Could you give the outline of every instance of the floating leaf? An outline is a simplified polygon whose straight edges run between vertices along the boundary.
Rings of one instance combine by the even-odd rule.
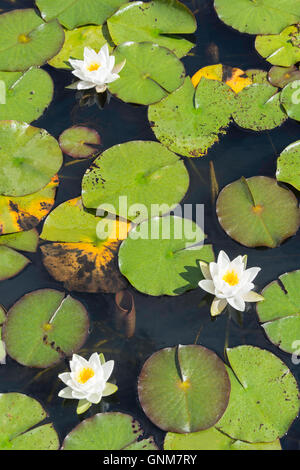
[[[21,9],[19,10],[13,10],[0,15],[0,70],[11,71],[23,71],[34,65],[41,66],[58,53],[64,42],[64,30],[56,20],[46,23],[35,13],[34,9]]]
[[[38,191],[48,184],[53,176],[57,173],[63,161],[62,153],[56,140],[49,134],[45,130],[30,126],[26,123],[14,121],[0,121],[0,140],[1,142],[0,155],[2,170],[0,177],[0,195],[11,196],[24,196]]]
[[[300,121],[300,80],[295,80],[289,83],[285,86],[281,92],[280,97],[281,103],[287,114],[291,118]]]
[[[255,43],[255,47],[258,53],[273,65],[287,67],[291,66],[300,61],[300,42],[298,38],[299,37],[300,27],[296,25],[292,25],[283,30],[280,34],[274,35],[265,35],[257,36]]]
[[[117,9],[123,3],[123,0],[88,0],[90,1],[82,0],[64,0],[63,2],[60,0],[36,0],[36,4],[41,12],[43,18],[47,21],[57,18],[62,25],[71,30],[79,26],[90,24],[102,25]]]
[[[285,182],[290,184],[300,191],[300,141],[297,141],[288,146],[280,155],[277,161],[277,169],[276,176],[277,180]]]
[[[213,426],[223,414],[228,404],[230,392],[230,381],[224,365],[215,353],[201,346],[195,345],[183,346],[179,345],[178,348],[165,348],[153,354],[145,363],[139,377],[138,388],[139,399],[142,407],[147,416],[155,425],[164,430],[181,433],[193,432]]]
[[[126,102],[148,105],[159,101],[181,86],[184,80],[185,74],[185,70],[181,61],[167,48],[161,47],[156,44],[146,42],[142,43],[127,42],[118,46],[114,52],[117,64],[121,63],[126,60],[125,66],[120,73],[120,78],[109,85],[109,90],[119,98]]]
[[[85,420],[69,433],[65,439],[62,446],[62,450],[153,450],[158,450],[153,437],[141,439],[144,433],[139,423],[133,418],[126,414],[115,412],[109,413],[103,413],[94,415],[93,417]]]
[[[29,252],[33,253],[36,252],[38,246],[39,236],[38,232],[35,229],[27,231],[5,235],[0,236],[0,245],[9,247],[17,250]]]
[[[255,0],[214,0],[215,8],[220,19],[228,25],[242,32],[253,34],[278,34],[286,27],[292,24],[300,22],[300,6],[298,0],[276,0],[275,5],[273,0],[261,0],[258,2]]]
[[[229,236],[243,245],[250,247],[266,246],[272,248],[280,245],[283,241],[296,233],[299,227],[300,221],[300,217],[297,200],[292,192],[279,186],[274,179],[262,176],[256,176],[248,179],[242,178],[226,186],[221,192],[218,198],[216,207],[219,220],[222,227]]]
[[[38,225],[41,220],[49,213],[54,204],[56,190],[59,183],[58,177],[54,176],[48,185],[44,188],[37,192],[26,196],[16,197],[0,196],[0,234],[5,234],[15,232],[20,232],[24,230],[30,230]]]
[[[6,319],[6,312],[3,306],[0,305],[0,364],[5,364],[6,360],[6,350],[4,342],[2,340],[2,328],[4,323]]]
[[[0,80],[5,83],[5,104],[1,104],[0,109],[0,120],[14,120],[23,121],[29,123],[39,118],[44,112],[52,100],[54,91],[53,82],[49,74],[44,70],[36,68],[31,68],[24,72],[0,72]]]
[[[273,66],[270,70],[268,76],[268,78],[271,84],[275,87],[283,88],[284,87],[289,83],[293,81],[298,80],[300,79],[300,72],[299,68],[295,66],[289,67],[283,67]]]
[[[211,245],[198,246],[204,240],[204,233],[192,220],[171,216],[164,217],[157,217],[143,222],[131,230],[127,239],[123,241],[119,253],[119,266],[121,272],[138,291],[154,296],[165,295],[173,296],[181,294],[188,290],[196,288],[202,276],[199,266],[199,261],[210,262],[214,260],[214,254]]]
[[[45,222],[41,238],[48,241],[62,242],[47,244],[41,247],[45,267],[56,280],[65,283],[65,287],[69,290],[88,292],[116,292],[127,286],[126,280],[119,273],[116,257],[121,241],[126,238],[129,227],[128,221],[121,221],[104,217],[103,219],[85,211],[80,198],[76,198],[60,205],[49,215]]]
[[[64,292],[50,289],[40,289],[25,295],[15,303],[8,313],[4,328],[3,335],[8,354],[20,364],[33,367],[46,368],[58,362],[64,357],[77,351],[84,343],[88,334],[89,324],[87,311],[81,303],[70,296],[65,297]]]
[[[52,66],[57,68],[70,69],[72,68],[68,62],[70,58],[75,59],[83,60],[84,47],[88,47],[98,52],[107,41],[103,34],[103,26],[93,26],[88,26],[77,28],[71,31],[65,29],[65,41],[63,46],[59,53],[48,62]]]
[[[52,424],[41,424],[48,416],[46,412],[37,400],[25,395],[18,393],[6,393],[0,395],[0,450],[58,450],[59,446],[59,441],[58,436]]]
[[[207,153],[208,148],[218,141],[218,134],[225,133],[225,128],[229,125],[234,104],[234,96],[233,92],[226,84],[213,80],[202,78],[196,90],[194,88],[189,77],[187,77],[184,83],[180,88],[158,103],[149,106],[148,117],[153,130],[157,138],[160,142],[171,150],[182,155],[190,157],[198,157]]]
[[[284,435],[298,414],[299,408],[299,392],[296,381],[289,369],[280,359],[268,351],[252,346],[243,345],[232,349],[227,349],[227,356],[232,370],[228,368],[231,385],[231,391],[229,404],[222,418],[217,424],[218,429],[234,439],[250,442],[271,442]]]
[[[280,125],[288,118],[282,109],[280,103],[280,95],[274,87],[269,84],[253,84],[242,90],[236,97],[236,105],[233,113],[233,117],[235,121],[240,127],[256,131],[260,131],[272,129]]]
[[[112,16],[107,21],[109,31],[114,43],[118,45],[128,41],[141,42],[151,42],[167,48],[176,54],[179,58],[186,55],[194,45],[194,44],[179,35],[191,34],[195,32],[197,26],[195,18],[191,11],[184,5],[176,0],[155,0],[150,2],[143,2],[137,1],[125,4]]]
[[[202,78],[210,79],[224,82],[236,93],[238,93],[244,88],[252,83],[252,81],[243,70],[229,66],[220,64],[215,64],[217,65],[212,65],[201,68],[198,72],[196,72],[192,78],[192,83],[196,88]]]
[[[74,158],[88,158],[97,153],[97,148],[92,145],[100,145],[101,141],[100,137],[96,130],[87,127],[79,126],[73,126],[62,133],[59,138],[59,144],[63,152],[68,155]]]
[[[12,278],[21,272],[30,262],[26,257],[14,250],[30,252],[35,252],[37,248],[39,236],[35,230],[24,232],[0,236],[0,281]]]
[[[284,274],[279,277],[279,281],[274,281],[264,288],[262,294],[265,300],[261,302],[261,305],[257,306],[257,311],[260,321],[269,339],[277,346],[284,351],[292,354],[297,350],[300,332],[300,294],[299,290],[300,274],[300,270]]]
[[[251,80],[253,84],[268,84],[268,72],[264,70],[258,69],[248,69],[245,73]]]

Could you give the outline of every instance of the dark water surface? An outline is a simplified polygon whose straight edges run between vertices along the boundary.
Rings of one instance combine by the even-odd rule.
[[[158,445],[162,446],[164,434],[149,421],[140,407],[137,396],[137,377],[146,358],[160,348],[182,344],[192,344],[196,341],[218,353],[222,357],[227,333],[229,347],[244,344],[255,345],[272,351],[286,363],[300,382],[300,366],[292,365],[291,356],[282,352],[268,341],[258,323],[255,309],[252,305],[244,315],[243,328],[233,321],[228,322],[227,315],[220,316],[213,323],[210,318],[209,305],[200,289],[175,298],[146,296],[132,289],[136,303],[137,325],[135,336],[130,341],[114,330],[112,319],[113,295],[71,293],[87,307],[91,320],[91,333],[88,342],[80,352],[88,356],[96,350],[105,354],[106,358],[115,360],[114,376],[119,387],[119,392],[91,409],[84,417],[103,411],[121,411],[132,415],[139,420],[147,433],[153,434]],[[299,234],[288,240],[278,249],[247,249],[230,239],[223,231],[218,223],[211,200],[211,191],[209,179],[209,161],[213,162],[220,189],[242,176],[266,175],[274,178],[277,157],[286,146],[300,138],[300,128],[297,122],[288,120],[284,125],[270,132],[254,133],[241,130],[232,124],[227,134],[211,149],[206,157],[199,159],[184,159],[191,178],[191,185],[183,203],[205,204],[205,231],[208,236],[208,242],[213,244],[216,254],[222,248],[232,257],[242,254],[248,254],[248,266],[261,266],[262,270],[256,279],[259,290],[282,273],[300,268],[300,239]],[[133,140],[155,140],[147,119],[147,108],[129,105],[114,99],[101,112],[97,106],[79,108],[74,91],[64,89],[71,81],[71,72],[57,71],[50,67],[46,67],[55,81],[55,97],[47,112],[34,124],[45,129],[57,138],[63,130],[75,124],[83,124],[95,128],[101,136],[103,150],[117,144]],[[254,36],[243,35],[221,23],[214,12],[212,0],[184,1],[196,14],[198,25],[194,55],[183,58],[187,74],[191,75],[201,67],[218,62],[242,68],[258,68],[269,69],[269,65],[258,56],[254,48]],[[7,357],[7,366],[0,366],[0,392],[18,391],[28,394],[40,400],[48,411],[61,439],[80,421],[76,413],[77,401],[64,401],[56,395],[63,385],[57,378],[57,374],[65,370],[67,364],[62,363],[38,376],[41,370],[24,367]],[[39,253],[29,256],[33,263],[16,277],[0,284],[0,303],[7,309],[25,293],[47,287],[63,289],[62,284],[53,280],[44,268]],[[55,205],[80,195],[82,177],[89,163],[83,162],[60,169],[61,180]],[[282,442],[284,449],[300,449],[300,423],[298,418]],[[0,1],[0,8],[5,10],[23,7],[32,7],[34,2],[29,0],[15,1]]]

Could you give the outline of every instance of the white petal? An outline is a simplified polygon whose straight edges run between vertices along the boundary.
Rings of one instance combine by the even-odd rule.
[[[244,311],[245,309],[245,302],[243,298],[241,297],[232,297],[227,299],[228,303],[235,309],[239,311]]]
[[[214,295],[215,293],[215,286],[212,280],[201,280],[198,284],[202,289]]]
[[[103,397],[108,396],[114,393],[118,390],[118,387],[115,385],[110,383],[106,383],[105,387],[102,393],[102,395]]]
[[[79,68],[80,70],[83,67],[84,63],[84,61],[75,59],[69,59],[69,62],[71,66],[75,69]]]
[[[80,81],[79,83],[78,81],[77,89],[80,90],[90,89],[95,87],[96,85],[93,83],[92,82]]]
[[[92,49],[88,47],[85,47],[84,50],[84,60],[85,62],[89,62],[97,60],[97,53]]]
[[[101,400],[102,396],[102,393],[100,393],[94,392],[96,393],[92,393],[87,396],[87,400],[94,404],[98,404]]]
[[[116,74],[119,74],[124,67],[126,63],[126,58],[125,60],[118,64],[113,68],[112,72]]]
[[[106,81],[105,79],[106,83],[111,83],[115,81],[121,77],[117,74],[109,74],[108,76],[107,74]]]
[[[204,262],[200,261],[199,263],[200,265],[201,271],[205,279],[211,280],[212,279],[211,276],[209,266],[210,265]]]
[[[212,303],[211,307],[211,311],[210,311],[212,316],[216,316],[222,313],[222,312],[225,308],[227,305],[227,300],[225,299],[220,299],[216,297],[215,298]]]
[[[219,253],[217,261],[217,264],[222,268],[226,266],[226,265],[230,263],[230,260],[227,254],[222,250]]]
[[[112,71],[115,65],[115,56],[111,55],[113,56],[109,56],[108,65],[110,71]]]
[[[70,387],[67,387],[63,389],[58,393],[59,398],[60,397],[66,399],[73,399],[72,390]]]
[[[107,43],[105,43],[104,46],[103,45],[99,52],[100,54],[100,52],[104,54],[107,60],[109,59],[109,48]]]
[[[251,291],[243,295],[243,297],[244,301],[249,302],[258,302],[264,300],[264,297],[257,293],[253,291]]]
[[[61,373],[63,374],[59,374],[58,377],[61,381],[67,385],[71,381],[71,377],[70,373]]]
[[[217,263],[213,262],[212,261],[209,265],[209,266],[211,277],[212,278],[216,277],[218,274],[218,267]]]
[[[78,399],[79,400],[87,398],[87,394],[85,392],[81,392],[72,390],[72,396],[74,399]]]
[[[245,272],[245,277],[247,274],[247,281],[250,282],[254,280],[254,279],[258,274],[261,270],[261,268],[259,267],[254,267],[247,269]]]
[[[112,360],[105,362],[102,366],[104,378],[105,381],[107,381],[111,375],[114,367],[114,361]]]
[[[101,364],[99,356],[100,355],[96,352],[92,354],[88,362],[89,362],[90,367],[94,370],[101,369]]]

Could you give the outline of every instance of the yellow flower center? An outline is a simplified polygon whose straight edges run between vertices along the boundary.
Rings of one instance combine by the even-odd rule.
[[[184,381],[180,381],[178,382],[178,386],[181,390],[185,391],[188,390],[191,386],[190,380],[188,379]]]
[[[91,63],[88,67],[87,69],[91,72],[96,71],[101,67],[101,64],[94,62],[95,63]]]
[[[87,367],[81,369],[77,376],[77,379],[78,383],[83,384],[84,384],[89,380],[95,375],[94,369]]]
[[[239,279],[237,273],[233,270],[229,271],[227,271],[225,275],[224,275],[222,279],[228,284],[231,286],[234,286],[238,284],[239,283]]]
[[[20,34],[18,38],[18,42],[24,44],[30,42],[31,38],[30,40],[30,37],[25,34]]]

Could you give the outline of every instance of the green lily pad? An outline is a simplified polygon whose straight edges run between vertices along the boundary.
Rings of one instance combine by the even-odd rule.
[[[279,281],[274,281],[263,289],[262,294],[265,300],[260,303],[262,305],[257,305],[257,312],[261,323],[269,339],[277,346],[284,351],[292,354],[297,350],[300,332],[300,294],[299,290],[300,274],[300,270],[284,274],[279,277]]]
[[[280,155],[277,161],[277,167],[276,176],[277,180],[288,183],[295,187],[296,189],[300,191],[300,140],[289,145]]]
[[[114,146],[106,151],[94,161],[83,177],[82,186],[82,197],[84,205],[88,208],[102,209],[129,220],[138,221],[153,216],[168,212],[182,200],[187,191],[189,184],[189,177],[188,172],[182,160],[176,155],[157,142],[139,141],[134,141]],[[127,197],[126,204],[124,204],[124,197]]]
[[[236,97],[236,105],[232,115],[237,125],[243,128],[258,131],[268,130],[273,129],[281,125],[287,118],[280,104],[280,95],[274,87],[269,84],[253,84],[243,89]]]
[[[251,80],[253,84],[268,84],[268,72],[264,70],[258,69],[247,69],[245,73]]]
[[[8,313],[6,322],[3,329],[3,336],[8,354],[20,364],[32,367],[46,368],[77,351],[84,343],[88,334],[89,324],[87,311],[81,303],[70,296],[65,297],[64,292],[50,289],[41,289],[25,295],[15,303]]]
[[[0,140],[1,142],[0,155],[2,170],[0,177],[0,195],[9,196],[24,196],[38,191],[48,184],[53,176],[57,173],[62,164],[63,160],[62,153],[56,139],[54,138],[43,129],[30,126],[26,123],[14,121],[0,121]]]
[[[126,414],[114,412],[104,413],[94,415],[93,417],[85,420],[69,433],[65,439],[62,446],[62,450],[139,450],[157,450],[157,447],[152,437],[148,438],[142,438],[144,433],[139,423],[133,418]]]
[[[90,25],[74,29],[73,31],[65,30],[65,41],[63,46],[59,53],[47,62],[52,66],[56,68],[72,69],[69,63],[69,58],[83,60],[84,48],[88,47],[98,52],[107,41],[103,34],[103,27]]]
[[[286,27],[292,24],[300,22],[300,6],[298,0],[276,0],[276,3],[272,0],[219,0],[214,1],[215,8],[220,19],[228,25],[241,32],[253,34],[278,34]]]
[[[42,424],[48,416],[46,412],[38,401],[28,396],[18,393],[6,393],[0,395],[0,450],[58,450],[59,446],[59,438],[52,424]]]
[[[215,353],[201,346],[196,345],[180,346],[176,348],[165,348],[153,354],[145,363],[139,377],[138,386],[139,399],[144,412],[155,425],[164,430],[180,433],[194,432],[211,427],[220,419],[227,407],[230,393],[230,381],[224,364]]]
[[[198,246],[205,237],[201,229],[191,220],[173,216],[157,217],[143,222],[131,230],[127,239],[123,241],[119,251],[119,267],[121,272],[138,291],[154,296],[167,295],[173,296],[181,294],[188,290],[198,288],[198,283],[202,276],[199,266],[199,261],[210,262],[214,260],[214,253],[211,245]]]
[[[285,67],[289,67],[300,61],[300,28],[295,24],[284,29],[280,34],[274,35],[263,35],[257,36],[255,43],[255,47],[258,53],[273,65],[276,65]]]
[[[229,86],[219,81],[202,78],[199,84],[195,90],[189,77],[187,77],[183,85],[174,92],[156,104],[149,106],[148,117],[150,124],[155,135],[160,142],[171,150],[182,155],[190,157],[198,157],[207,153],[208,148],[219,140],[218,134],[224,134],[226,128],[229,124],[234,106],[234,93]]]
[[[280,187],[274,179],[262,176],[256,176],[248,179],[242,178],[226,186],[221,192],[218,198],[216,208],[219,221],[222,227],[229,236],[243,245],[250,247],[266,246],[272,248],[280,245],[283,241],[296,233],[299,227],[300,221],[300,217],[297,199],[292,192],[284,188]]]
[[[18,250],[32,253],[36,252],[38,246],[39,238],[39,233],[34,229],[32,230],[24,231],[22,232],[5,235],[0,236],[0,245],[9,247]]]
[[[63,152],[68,155],[74,158],[88,158],[92,156],[98,152],[97,148],[92,145],[100,145],[101,141],[100,137],[96,130],[87,127],[81,126],[73,126],[62,133],[59,138],[59,144]]]
[[[6,360],[6,350],[4,342],[2,340],[2,328],[4,323],[6,319],[6,311],[2,305],[0,305],[0,364],[5,364]]]
[[[27,232],[23,232],[7,235],[0,236],[0,281],[12,278],[21,272],[31,261],[22,254],[14,250],[30,252],[35,252],[37,249],[39,236],[35,229]]]
[[[270,70],[268,74],[268,78],[271,84],[275,87],[283,88],[284,87],[289,83],[293,81],[298,80],[300,79],[300,72],[299,68],[295,66],[287,67],[283,67],[273,66]]]
[[[115,50],[116,62],[118,64],[126,60],[125,66],[120,73],[120,78],[109,85],[109,90],[119,98],[126,102],[148,105],[159,101],[181,86],[184,80],[185,74],[185,70],[181,61],[168,49],[152,43],[140,43],[128,42],[118,46]]]
[[[252,346],[243,345],[232,349],[227,349],[227,356],[232,370],[228,368],[231,384],[231,391],[229,405],[216,427],[221,431],[234,439],[250,442],[271,442],[281,437],[286,433],[299,412],[299,392],[296,380],[287,366],[277,357],[268,351]]]
[[[33,67],[24,72],[0,72],[0,80],[4,82],[6,87],[5,104],[0,106],[0,120],[14,120],[23,121],[29,123],[39,118],[44,112],[52,100],[54,89],[53,82],[49,74],[44,70]]]
[[[165,47],[169,49],[180,58],[186,55],[195,45],[179,35],[184,35],[194,33],[197,27],[195,18],[191,11],[184,5],[176,0],[155,0],[150,2],[144,2],[136,1],[124,4],[114,15],[109,18],[107,22],[110,34],[114,43],[118,45],[128,41],[141,42],[151,42]]]
[[[119,6],[123,4],[123,0],[89,0],[88,2],[85,0],[60,0],[36,0],[36,4],[40,11],[45,21],[49,21],[57,18],[62,25],[68,29],[72,30],[77,27],[83,25],[95,24],[96,25],[101,25],[117,10]]]
[[[254,444],[232,439],[219,431],[214,426],[212,428],[194,433],[179,434],[177,433],[167,433],[164,441],[164,450],[281,450],[281,447],[279,439],[273,442],[267,443],[254,443]]]
[[[32,66],[41,66],[58,53],[64,42],[64,31],[56,19],[46,23],[39,17],[33,9],[22,9],[18,10],[13,10],[0,15],[0,70],[9,71],[22,71],[27,69]]]
[[[300,121],[300,80],[295,80],[289,83],[285,86],[281,92],[280,97],[281,103],[287,114],[291,118],[295,120]]]

